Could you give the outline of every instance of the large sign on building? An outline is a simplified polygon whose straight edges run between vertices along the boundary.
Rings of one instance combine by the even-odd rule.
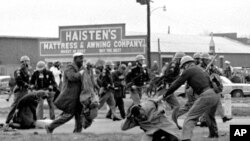
[[[77,26],[67,26],[59,27],[59,39],[52,40],[50,39],[46,40],[42,40],[39,42],[40,46],[40,56],[69,56],[76,52],[81,52],[87,55],[92,56],[103,55],[101,56],[110,55],[135,54],[145,54],[146,46],[146,36],[125,36],[125,24],[111,24],[109,25],[99,25]]]

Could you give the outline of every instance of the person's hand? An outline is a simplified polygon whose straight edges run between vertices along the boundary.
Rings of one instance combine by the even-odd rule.
[[[82,76],[84,72],[84,70],[81,70],[79,72]]]

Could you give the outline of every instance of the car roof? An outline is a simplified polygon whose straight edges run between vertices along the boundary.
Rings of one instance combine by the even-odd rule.
[[[0,75],[0,79],[4,79],[11,78],[9,75]]]

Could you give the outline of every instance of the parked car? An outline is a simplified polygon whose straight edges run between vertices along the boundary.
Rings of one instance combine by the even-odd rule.
[[[227,94],[231,94],[232,97],[237,97],[250,96],[250,84],[244,83],[234,83],[230,80],[227,78],[223,76],[220,76],[221,79],[223,84],[223,88],[222,95]],[[185,85],[182,85],[180,88],[175,91],[175,95],[178,96],[185,96]]]
[[[2,92],[9,91],[9,80],[12,78],[10,76],[6,75],[4,76],[0,76],[0,91]]]
[[[244,83],[233,83],[227,78],[223,76],[221,76],[222,81],[223,85],[223,90],[222,94],[231,94],[233,98],[234,97],[241,97],[250,95],[250,84]]]

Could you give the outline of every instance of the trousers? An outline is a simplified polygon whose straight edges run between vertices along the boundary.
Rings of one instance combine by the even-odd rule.
[[[49,107],[49,111],[50,119],[55,119],[55,115],[54,110],[55,110],[55,106],[53,102],[54,97],[54,93],[49,93],[49,97],[47,98],[46,99]],[[44,106],[44,100],[42,99],[41,98],[38,104],[36,112],[37,118],[38,119],[43,119],[44,112],[43,114]]]
[[[52,123],[48,125],[48,129],[52,131],[56,128],[64,124],[70,120],[74,117],[75,117],[75,127],[73,132],[76,133],[80,133],[82,130],[82,125],[81,110],[79,112],[77,109],[77,112],[73,114],[74,113],[68,113],[62,112]]]
[[[183,127],[182,134],[182,138],[183,140],[192,138],[193,130],[195,127],[196,122],[198,121],[199,117],[206,113],[207,117],[207,123],[209,130],[210,134],[218,134],[218,129],[217,124],[215,118],[215,113],[220,99],[218,95],[212,89],[208,89],[200,95],[200,97],[195,101],[193,105],[189,111],[187,116],[184,122]]]

